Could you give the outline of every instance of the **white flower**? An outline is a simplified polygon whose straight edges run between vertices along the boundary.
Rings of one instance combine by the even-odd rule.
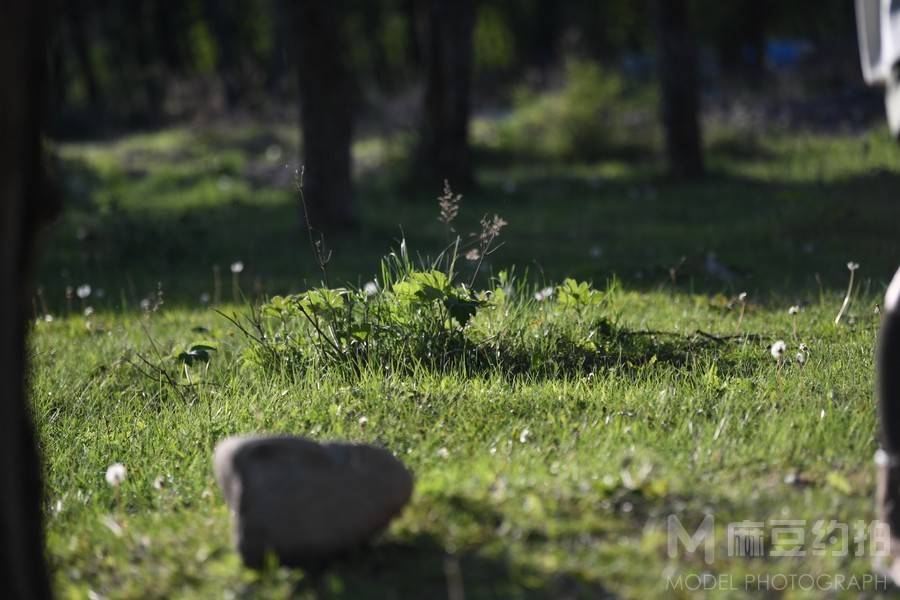
[[[785,342],[781,340],[777,340],[770,348],[770,352],[773,358],[780,361],[787,349],[787,346]]]
[[[527,442],[531,434],[530,430],[528,428],[524,428],[526,429],[523,429],[519,436],[519,442],[523,444]]]
[[[745,303],[748,294],[746,293],[748,292],[741,292],[738,296],[738,300],[743,303],[744,301]]]
[[[231,272],[236,274],[240,273],[244,270],[244,266],[243,262],[239,261],[235,261],[237,262],[232,263],[230,267]]]
[[[851,261],[847,263],[847,267],[851,272],[856,270],[859,268],[859,264],[855,262]]]
[[[799,365],[802,366],[805,364],[807,358],[806,354],[802,352],[798,352],[795,357]]]
[[[113,487],[117,487],[126,480],[126,467],[120,463],[114,463],[108,467],[105,476],[106,482]]]
[[[547,286],[533,295],[536,301],[541,302],[553,296],[554,289],[555,288]]]
[[[359,422],[360,428],[364,429],[367,425],[369,419],[365,416],[363,416],[359,418]]]
[[[799,346],[799,351],[804,353],[808,353],[810,351],[809,350],[808,346],[804,343],[800,343]]]
[[[800,306],[798,305],[794,305],[789,308],[788,313],[793,316],[799,314],[800,310]]]
[[[373,281],[369,281],[363,286],[363,290],[366,297],[370,297],[376,295],[378,292],[378,288],[377,284]]]
[[[148,312],[150,311],[152,306],[151,301],[149,298],[145,298],[140,301],[140,307],[143,311]]]
[[[93,315],[94,313],[94,308],[90,306],[88,306],[84,309],[84,313],[83,313],[85,317],[89,317]]]
[[[50,313],[44,315],[44,321],[48,323],[53,322],[54,318]]]
[[[83,284],[77,287],[76,293],[80,299],[85,299],[90,296],[92,290],[90,284]]]
[[[480,259],[481,255],[479,249],[473,248],[467,252],[465,256],[466,260],[472,261],[476,261]]]
[[[441,448],[437,450],[437,454],[440,458],[444,458],[445,459],[449,457],[449,450],[445,447],[441,447]]]

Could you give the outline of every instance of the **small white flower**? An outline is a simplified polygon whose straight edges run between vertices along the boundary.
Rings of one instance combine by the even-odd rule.
[[[84,313],[83,313],[85,317],[89,317],[93,315],[94,313],[94,308],[90,306],[88,306],[84,309]]]
[[[748,294],[746,293],[748,292],[741,292],[738,296],[738,300],[743,303],[744,301],[745,303]]]
[[[554,292],[554,288],[548,286],[537,292],[534,296],[535,300],[539,302],[545,301],[552,296]]]
[[[523,444],[527,442],[531,434],[530,430],[528,428],[524,428],[526,429],[523,429],[519,436],[519,442]]]
[[[53,322],[54,318],[50,313],[44,315],[44,321],[48,323]]]
[[[152,306],[151,301],[149,298],[143,298],[140,303],[140,307],[144,312],[148,312],[150,311]]]
[[[437,450],[437,456],[441,458],[445,459],[449,457],[449,450],[445,447],[441,447],[441,448]]]
[[[92,290],[90,284],[83,284],[77,287],[76,293],[80,299],[85,299],[90,296]]]
[[[125,481],[127,472],[125,466],[121,463],[114,463],[108,467],[105,475],[105,479],[108,484],[113,487],[117,487]]]
[[[473,248],[467,252],[465,256],[466,260],[472,261],[476,261],[480,259],[481,255],[479,249]]]
[[[167,485],[167,479],[164,475],[159,475],[154,479],[153,484],[154,489],[160,491],[164,489]]]
[[[798,352],[795,357],[797,362],[802,367],[805,363],[807,358],[806,354],[802,352]]]
[[[855,262],[851,261],[847,263],[847,267],[851,272],[856,270],[859,268],[859,264]]]
[[[799,305],[794,305],[790,307],[788,311],[789,315],[795,316],[795,315],[799,314],[800,310],[801,310]]]
[[[232,263],[230,267],[231,272],[237,274],[237,273],[241,273],[244,269],[244,265],[242,261],[237,261],[233,263]]]
[[[770,352],[773,358],[780,361],[787,349],[787,346],[785,342],[781,340],[777,340],[770,348]]]
[[[370,297],[376,295],[378,292],[378,288],[377,284],[373,281],[369,281],[364,285],[363,290],[366,297]]]
[[[359,424],[360,428],[365,429],[368,423],[368,418],[365,416],[363,416],[359,418]]]
[[[808,346],[804,343],[800,343],[799,346],[799,351],[804,353],[808,353],[810,351],[809,350]]]

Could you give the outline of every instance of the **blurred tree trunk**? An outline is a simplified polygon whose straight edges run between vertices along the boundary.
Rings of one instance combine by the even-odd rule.
[[[84,85],[89,105],[89,109],[93,116],[97,116],[101,113],[99,85],[95,70],[90,56],[86,20],[88,11],[85,10],[83,0],[67,0],[65,4],[69,31],[74,52]]]
[[[238,55],[237,51],[238,37],[238,27],[236,21],[236,12],[233,2],[222,0],[205,0],[204,4],[206,14],[212,26],[218,49],[216,65],[224,90],[224,96],[226,108],[231,109],[235,107],[240,99],[241,89],[238,73]]]
[[[0,586],[4,598],[48,599],[51,594],[44,558],[44,541],[41,517],[41,470],[25,395],[25,325],[29,292],[28,275],[32,261],[32,245],[35,227],[48,207],[42,192],[40,115],[44,100],[42,87],[45,61],[44,29],[47,13],[39,0],[4,2],[0,24],[0,76],[5,83],[0,90],[0,429],[0,554]]]
[[[464,186],[472,182],[472,170],[470,150],[468,141],[471,85],[473,66],[473,31],[475,19],[474,0],[430,0],[425,39],[426,88],[425,93],[425,121],[423,129],[422,154],[429,174],[437,180],[448,179],[456,186]]]
[[[286,41],[288,37],[285,19],[286,10],[284,4],[284,0],[270,0],[268,6],[270,11],[272,23],[272,48],[267,71],[266,88],[270,94],[277,94],[282,88],[286,67],[287,46]]]
[[[347,228],[356,225],[357,217],[353,202],[351,149],[356,85],[346,49],[348,44],[343,40],[341,15],[347,3],[336,0],[299,0],[290,3],[295,31],[297,67],[305,174],[304,178],[305,194],[311,225],[323,229]]]
[[[665,134],[667,166],[671,175],[680,178],[693,178],[701,176],[704,172],[699,119],[699,91],[696,43],[690,27],[686,0],[657,0],[655,3],[659,74],[661,90],[661,111]]]

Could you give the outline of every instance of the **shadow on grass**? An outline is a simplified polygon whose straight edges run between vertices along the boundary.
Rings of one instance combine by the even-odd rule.
[[[564,569],[544,570],[511,562],[503,550],[497,547],[474,547],[451,552],[437,534],[419,533],[405,540],[380,543],[362,548],[331,563],[306,572],[308,576],[300,581],[296,590],[297,594],[307,592],[319,598],[447,598],[453,599],[504,598],[546,599],[563,598],[615,598],[600,582],[590,580],[582,574]],[[455,523],[466,522],[484,530],[484,535],[488,540],[503,521],[503,516],[488,504],[457,495],[442,498],[443,508]]]
[[[676,290],[703,293],[750,291],[757,300],[776,290],[780,293],[838,292],[846,285],[845,263],[851,259],[863,265],[859,276],[885,280],[900,260],[898,172],[875,171],[826,183],[754,179],[718,172],[695,184],[666,182],[650,170],[607,177],[590,165],[522,165],[509,171],[483,170],[481,188],[464,198],[457,231],[476,231],[482,214],[498,213],[511,223],[503,232],[504,249],[484,262],[482,273],[490,274],[513,265],[527,269],[535,282],[560,281],[565,275],[600,283],[615,275],[626,288],[650,291],[671,284],[670,268],[678,266]],[[247,297],[303,289],[305,281],[318,281],[290,188],[262,185],[253,173],[245,174],[252,190],[240,196],[225,190],[213,204],[159,210],[151,198],[129,198],[117,211],[97,204],[96,197],[113,184],[82,160],[66,159],[61,167],[67,200],[64,216],[46,243],[40,278],[50,310],[59,313],[65,304],[64,288],[87,283],[106,290],[118,309],[124,296],[132,309],[162,281],[168,305],[197,306],[200,294],[213,292],[213,265],[219,265],[229,300],[227,266],[238,260],[247,266],[238,283]],[[432,256],[447,242],[445,229],[436,219],[437,190],[398,193],[396,173],[373,173],[358,180],[358,199],[363,223],[359,233],[329,235],[326,241],[334,251],[329,274],[334,282],[363,282],[376,272],[379,258],[405,234],[410,249]],[[180,173],[169,187],[189,194],[192,186],[209,185],[210,172]],[[276,139],[261,133],[245,143],[256,151]],[[765,161],[758,147],[736,149]],[[710,269],[707,258],[711,253],[724,270]],[[511,156],[494,157],[509,165]],[[720,149],[726,156],[735,149]]]
[[[316,589],[319,598],[464,598],[469,599],[498,598],[551,599],[574,598],[595,599],[616,597],[600,583],[589,580],[579,573],[562,570],[547,572],[524,566],[513,566],[501,557],[489,557],[478,551],[451,554],[432,536],[422,534],[406,543],[390,543],[377,546],[370,553],[349,558],[321,575]],[[297,591],[308,589],[302,585]]]

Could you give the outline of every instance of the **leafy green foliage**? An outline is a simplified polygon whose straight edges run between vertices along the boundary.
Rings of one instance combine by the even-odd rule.
[[[498,147],[512,150],[523,155],[534,155],[546,158],[578,159],[582,160],[602,157],[615,147],[635,143],[636,135],[640,142],[648,143],[653,131],[642,124],[648,120],[641,115],[653,109],[653,91],[648,88],[630,88],[618,73],[605,69],[595,62],[572,59],[566,65],[564,85],[550,93],[539,94],[528,88],[522,88],[516,93],[515,108],[511,115],[497,124],[493,143]],[[625,128],[622,124],[634,120],[638,128]]]

